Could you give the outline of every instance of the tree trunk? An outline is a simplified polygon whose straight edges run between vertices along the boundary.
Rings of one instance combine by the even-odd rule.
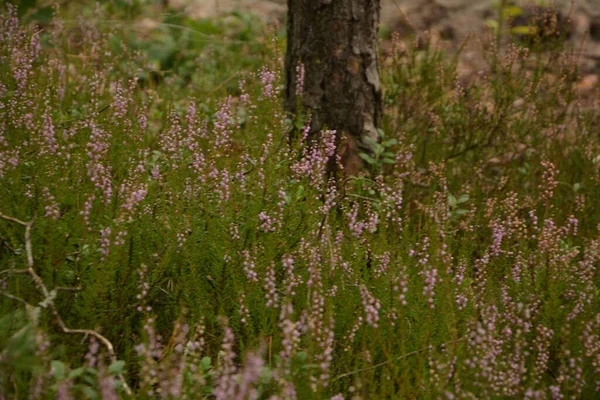
[[[310,132],[314,135],[324,128],[337,131],[337,151],[342,161],[346,175],[355,175],[362,164],[358,152],[370,150],[365,138],[378,139],[377,130],[382,110],[377,48],[380,0],[288,0],[288,39],[285,63],[286,75],[286,92],[285,109],[295,115],[299,105],[311,116]],[[301,64],[304,70],[302,96],[297,93]],[[330,167],[335,171],[335,160]]]

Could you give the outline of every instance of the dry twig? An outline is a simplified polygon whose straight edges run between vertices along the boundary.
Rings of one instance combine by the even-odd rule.
[[[116,362],[117,358],[112,343],[104,336],[95,330],[85,329],[73,329],[66,326],[54,303],[53,296],[47,288],[45,284],[34,268],[34,261],[32,249],[31,229],[36,219],[26,222],[0,213],[0,218],[20,225],[25,227],[25,246],[26,252],[27,268],[22,270],[13,270],[9,273],[28,273],[37,288],[44,297],[43,301],[54,317],[62,331],[69,334],[80,334],[96,338],[106,348],[112,363]],[[117,375],[121,379],[125,392],[129,395],[133,395],[122,373]],[[27,304],[25,300],[21,299],[9,294],[3,293],[4,296],[21,302]],[[62,291],[66,288],[60,288]]]

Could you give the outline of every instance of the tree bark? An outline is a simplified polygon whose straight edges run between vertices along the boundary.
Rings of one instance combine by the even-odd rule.
[[[360,168],[361,160],[358,156],[359,152],[370,150],[365,138],[377,139],[382,107],[377,48],[380,7],[380,0],[288,0],[288,39],[285,63],[286,75],[286,89],[285,107],[288,112],[296,115],[299,104],[311,117],[310,133],[314,135],[324,128],[337,131],[337,152],[341,157],[346,175],[356,174]],[[304,75],[302,96],[297,95],[299,65],[303,65]],[[332,168],[336,169],[334,160]]]

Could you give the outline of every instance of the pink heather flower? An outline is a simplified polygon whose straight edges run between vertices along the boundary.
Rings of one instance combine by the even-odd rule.
[[[226,168],[221,171],[220,178],[221,178],[219,184],[219,195],[221,202],[225,202],[229,201],[231,192],[230,191],[230,181],[231,181],[229,172]]]
[[[184,232],[180,232],[178,233],[177,234],[177,244],[179,248],[183,247],[187,239],[186,237],[186,233]]]
[[[226,325],[223,341],[221,346],[219,372],[213,394],[217,400],[229,400],[235,398],[236,381],[235,376],[237,369],[235,363],[235,358],[236,354],[233,350],[233,346],[235,338],[232,329]]]
[[[138,124],[141,131],[143,131],[147,129],[148,123],[148,117],[143,113],[139,113],[138,116]]]
[[[266,303],[266,307],[274,308],[278,308],[279,295],[277,292],[275,270],[275,264],[270,264],[266,271],[266,275],[264,281],[263,288],[265,291],[265,297],[267,301]]]
[[[577,236],[578,231],[578,227],[579,223],[578,219],[572,215],[571,214],[568,218],[567,223],[568,221],[568,227],[572,232],[573,236]]]
[[[435,284],[436,286],[438,272],[437,269],[432,266],[419,273],[424,277],[424,282],[423,295],[426,297],[428,305],[431,309],[435,308],[434,298],[435,294]]]
[[[374,270],[374,275],[375,277],[379,277],[385,274],[389,271],[389,267],[391,262],[391,253],[389,252],[384,252],[383,254],[379,255],[375,255],[374,258],[377,261],[377,265]]]
[[[542,182],[539,186],[540,191],[542,192],[541,196],[543,201],[547,204],[552,199],[555,190],[558,185],[558,181],[557,176],[559,172],[556,167],[552,162],[546,160],[541,162],[541,165],[543,169],[542,178]]]
[[[100,244],[101,256],[102,254],[101,261],[102,261],[109,255],[110,251],[110,247],[111,243],[110,238],[111,234],[111,230],[110,226],[100,230],[101,243]]]
[[[45,213],[44,216],[49,218],[53,220],[57,220],[60,216],[59,205],[55,200],[55,196],[51,195],[48,188],[44,187],[42,191],[42,195],[46,204],[44,208]]]
[[[19,22],[17,10],[17,7],[10,3],[6,4],[7,13],[6,17],[0,19],[0,21],[2,24],[0,30],[0,42],[8,43],[11,39],[17,35],[19,28]]]
[[[255,387],[260,380],[261,375],[264,365],[264,361],[260,351],[255,353],[251,352],[246,358],[245,365],[238,375],[238,385],[236,389],[235,399],[242,399],[255,400],[259,398],[258,390]]]
[[[352,207],[348,216],[349,221],[348,224],[351,231],[354,237],[359,238],[361,237],[366,227],[366,225],[364,221],[357,220],[358,213],[359,209],[359,203],[355,202]]]
[[[152,170],[151,173],[152,178],[155,180],[159,180],[161,176],[159,166],[157,165],[155,165]]]
[[[455,285],[460,286],[463,282],[465,277],[467,265],[467,263],[466,259],[462,259],[458,264],[455,271],[454,272],[454,277],[451,279],[457,284]]]
[[[250,102],[250,97],[246,90],[246,83],[245,79],[241,79],[238,84],[238,87],[241,93],[240,97],[240,101],[242,104],[246,104]]]
[[[282,263],[285,273],[285,278],[284,282],[285,290],[285,294],[289,299],[296,295],[295,289],[300,283],[300,279],[295,275],[294,270],[294,259],[290,254],[285,254],[282,258]]]
[[[238,226],[234,223],[231,223],[230,226],[230,231],[231,239],[232,241],[241,240],[241,236],[240,235]]]
[[[466,307],[468,303],[468,298],[464,295],[460,293],[459,293],[455,295],[455,301],[459,310],[464,310]]]
[[[114,115],[118,121],[122,121],[126,119],[128,104],[131,100],[128,96],[128,94],[126,90],[120,82],[115,82],[113,86],[113,101],[111,107],[113,111]]]
[[[281,363],[280,367],[284,375],[289,375],[292,358],[292,356],[300,342],[301,333],[299,322],[294,322],[292,319],[294,311],[292,302],[289,299],[282,305],[278,324],[282,334],[282,340],[281,344],[282,350],[280,351]]]
[[[20,147],[9,148],[9,144],[4,136],[4,132],[6,128],[6,124],[0,121],[0,179],[2,179],[6,173],[15,168],[19,165],[20,153]]]
[[[517,283],[521,281],[521,274],[523,269],[523,265],[521,261],[517,260],[514,264],[512,270],[512,277],[513,281]]]
[[[86,226],[88,231],[91,231],[90,220],[91,211],[93,206],[93,203],[96,198],[95,194],[90,194],[87,199],[85,203],[82,211],[80,211],[80,215],[82,215],[84,222],[85,226]]]
[[[223,149],[228,150],[231,144],[232,126],[233,118],[231,108],[231,95],[227,99],[220,104],[219,109],[215,115],[214,120],[214,127],[213,132],[215,143],[214,142],[215,149]]]
[[[406,267],[402,266],[399,271],[397,281],[394,287],[394,291],[396,292],[398,297],[398,301],[401,306],[406,306],[407,302],[406,298],[408,291],[408,277]]]
[[[136,295],[136,299],[140,302],[136,308],[138,312],[149,312],[152,310],[150,306],[147,306],[146,301],[150,289],[150,285],[147,278],[148,272],[148,267],[143,263],[139,272],[138,294]]]
[[[263,85],[262,94],[265,98],[271,98],[275,96],[276,92],[274,87],[274,83],[276,78],[276,73],[268,69],[265,65],[258,74],[258,77],[262,85]]]
[[[126,198],[124,202],[120,207],[126,210],[131,211],[140,203],[144,200],[147,194],[147,184],[141,184],[138,188],[134,189],[128,193]],[[125,191],[127,188],[123,185],[121,189]]]
[[[322,337],[318,339],[321,352],[316,356],[321,372],[319,378],[319,382],[323,387],[327,387],[329,382],[329,370],[333,357],[334,331],[334,322],[333,317],[329,317],[329,325],[324,327]]]
[[[193,154],[199,153],[200,149],[198,140],[200,137],[203,129],[198,127],[197,114],[196,105],[194,101],[191,101],[188,107],[188,111],[186,117],[187,123],[186,136],[184,139],[185,147]]]
[[[69,379],[65,379],[57,383],[56,392],[56,399],[59,400],[69,400],[73,399],[70,392],[70,388],[73,382]],[[50,372],[53,373],[53,371]]]
[[[256,269],[255,261],[248,250],[243,250],[241,253],[244,259],[243,261],[244,271],[249,282],[258,282],[258,275],[255,269]]]
[[[351,346],[353,343],[357,332],[362,326],[364,321],[362,316],[358,316],[357,319],[350,330],[350,331],[345,337],[343,341],[344,351],[345,352],[346,352],[350,351],[352,347]]]
[[[240,308],[241,322],[244,326],[245,325],[247,324],[250,318],[250,314],[248,309],[246,305],[246,298],[244,293],[242,293],[240,299]]]
[[[378,212],[373,210],[369,207],[367,209],[367,216],[368,218],[366,224],[367,231],[370,233],[375,233],[377,229],[377,226],[379,222],[379,214]]]
[[[335,153],[336,131],[334,130],[320,132],[320,141],[313,143],[306,143],[302,151],[302,158],[291,166],[292,171],[295,175],[295,179],[300,180],[304,178],[309,178],[312,186],[318,188],[325,182],[324,178],[328,163],[330,159]]]
[[[395,224],[398,228],[402,229],[401,222],[402,224],[402,217],[403,195],[400,182],[396,184],[396,187],[384,184],[382,180],[379,185],[382,198],[382,204],[384,212],[384,219]]]
[[[39,54],[40,46],[39,39],[39,35],[32,35],[28,41],[25,36],[22,31],[12,36],[13,42],[11,58],[11,62],[13,77],[17,84],[17,89],[15,95],[17,98],[22,96],[26,89],[30,79],[33,75],[33,64],[36,60]],[[18,30],[18,25],[15,29]]]
[[[275,232],[276,228],[275,226],[276,224],[276,220],[268,215],[267,213],[263,211],[258,216],[259,221],[260,225],[259,226],[259,230],[266,233]]]
[[[93,184],[102,192],[105,204],[110,204],[113,190],[111,179],[111,167],[108,163],[104,163],[108,155],[110,143],[109,142],[111,135],[107,132],[93,124],[91,127],[92,132],[87,146],[88,152],[87,174]]]
[[[116,246],[121,246],[125,244],[125,238],[127,234],[127,231],[125,230],[119,230],[121,231],[117,232],[116,238],[114,240],[113,244]]]
[[[116,391],[116,383],[114,378],[109,375],[103,374],[98,380],[100,392],[100,396],[102,400],[118,400],[119,397]]]
[[[57,140],[55,136],[55,128],[52,119],[48,113],[48,110],[43,114],[42,119],[43,127],[40,135],[41,139],[41,144],[40,155],[55,155],[59,147]]]
[[[306,121],[305,125],[303,128],[303,130],[301,140],[302,142],[306,142],[306,141],[311,130],[311,124],[312,118],[309,114],[309,116]]]
[[[91,368],[95,368],[97,364],[98,358],[99,344],[95,337],[91,337],[90,340],[89,347],[88,351],[85,356],[86,364]]]
[[[141,376],[140,388],[144,391],[147,396],[155,396],[155,391],[154,386],[158,386],[159,369],[158,362],[162,355],[162,346],[160,342],[160,338],[157,336],[154,325],[155,321],[152,317],[147,317],[143,327],[147,339],[143,342],[135,346],[135,350],[141,359],[140,378]]]
[[[327,215],[332,208],[334,208],[337,203],[338,197],[338,193],[337,189],[336,184],[332,178],[329,183],[329,184],[323,205],[319,207],[320,214]]]
[[[160,135],[159,145],[161,150],[168,158],[172,169],[178,169],[181,158],[181,154],[183,138],[182,128],[178,117],[174,109],[170,111],[169,118],[170,126],[168,130]]]
[[[490,249],[490,256],[496,256],[502,253],[501,246],[503,238],[506,234],[506,230],[503,225],[499,224],[498,222],[494,222],[492,226],[492,234],[493,242]]]
[[[365,285],[361,284],[360,287],[360,291],[361,299],[366,318],[367,324],[374,328],[378,328],[379,315],[379,311],[381,307],[380,301],[373,296],[369,291]]]

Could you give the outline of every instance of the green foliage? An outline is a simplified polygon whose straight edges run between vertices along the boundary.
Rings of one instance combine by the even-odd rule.
[[[393,138],[391,139],[387,139],[383,130],[379,129],[378,130],[379,137],[377,141],[367,136],[365,139],[372,152],[368,153],[363,152],[359,154],[361,158],[375,169],[380,171],[385,164],[395,164],[396,162],[394,158],[395,154],[391,151],[389,149],[397,144],[397,140]]]
[[[523,41],[499,50],[483,39],[487,68],[469,79],[459,78],[456,62],[428,43],[393,53],[382,72],[386,116],[377,140],[366,140],[371,150],[359,154],[366,167],[359,177],[327,176],[328,137],[288,140],[291,122],[281,106],[283,42],[249,16],[237,14],[214,20],[194,20],[167,10],[150,30],[137,32],[135,22],[156,12],[139,2],[106,3],[94,10],[62,7],[60,19],[40,32],[28,25],[14,29],[2,10],[7,36],[0,44],[0,214],[34,222],[29,243],[23,226],[2,217],[0,225],[0,394],[29,399],[42,387],[40,398],[56,398],[68,392],[76,398],[101,398],[108,393],[124,398],[202,398],[289,397],[293,388],[298,399],[355,398],[500,398],[551,397],[556,390],[567,398],[595,398],[597,380],[600,241],[598,237],[600,187],[598,114],[593,102],[577,92],[578,69],[570,52],[530,51]],[[95,329],[111,341],[119,361],[112,362],[105,344],[62,328],[52,310],[53,304],[69,329]],[[49,293],[44,293],[26,272],[28,251]],[[306,122],[301,115],[293,122],[300,132]],[[80,12],[90,18],[77,21],[72,15]],[[129,397],[121,373],[134,393]]]

